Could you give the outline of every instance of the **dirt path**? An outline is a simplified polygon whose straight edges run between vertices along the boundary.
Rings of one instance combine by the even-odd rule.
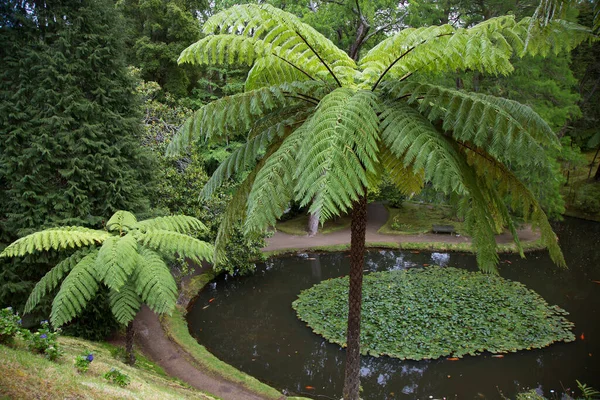
[[[386,223],[388,216],[387,209],[380,203],[369,203],[367,210],[367,219],[366,242],[387,242],[391,243],[424,242],[467,243],[471,242],[470,238],[456,235],[438,234],[394,235],[379,234],[377,231]],[[337,245],[350,243],[350,229],[346,229],[324,235],[318,234],[312,237],[291,235],[280,232],[275,232],[273,236],[267,240],[268,245],[262,250],[269,251],[288,249],[295,249],[302,250],[316,246]],[[533,231],[528,227],[518,231],[519,238],[523,241],[532,241],[539,238],[539,233]],[[501,244],[513,242],[510,234],[505,233],[496,237],[496,241]]]
[[[251,392],[242,387],[223,378],[209,374],[199,369],[188,360],[186,353],[166,336],[158,318],[151,310],[144,306],[135,319],[136,341],[146,355],[161,366],[170,375],[178,378],[196,388],[217,396],[225,400],[260,400],[264,398]],[[368,220],[366,234],[366,242],[445,242],[452,243],[471,242],[468,238],[459,236],[430,234],[412,235],[383,235],[376,232],[387,222],[388,213],[385,207],[378,203],[372,203],[368,205]],[[350,231],[347,229],[325,235],[318,234],[313,237],[288,235],[281,232],[277,232],[267,240],[268,245],[262,250],[267,251],[286,249],[295,249],[300,250],[316,246],[346,244],[350,242]],[[528,229],[519,230],[519,236],[523,242],[537,239],[540,235]],[[497,243],[508,243],[512,241],[510,235],[504,234],[497,236]]]

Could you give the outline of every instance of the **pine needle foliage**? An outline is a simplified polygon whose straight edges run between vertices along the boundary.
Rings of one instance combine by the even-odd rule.
[[[30,295],[25,308],[26,313],[31,312],[45,295],[52,292],[62,282],[52,304],[50,319],[53,326],[58,327],[70,321],[82,312],[103,284],[110,289],[109,302],[116,320],[125,325],[132,321],[143,303],[159,314],[169,313],[173,310],[177,297],[177,286],[167,263],[177,256],[190,258],[198,262],[211,258],[214,251],[213,246],[188,235],[197,231],[205,231],[207,227],[195,218],[182,215],[170,216],[138,221],[132,213],[125,211],[118,211],[107,221],[106,230],[95,230],[79,227],[50,228],[21,238],[11,244],[1,253],[0,257],[14,257],[44,251],[80,248],[49,271],[37,284]]]
[[[235,174],[249,171],[227,211],[217,241],[217,249],[227,239],[234,220],[244,219],[246,231],[263,230],[274,224],[292,200],[310,206],[310,213],[319,212],[322,221],[345,212],[378,181],[386,168],[399,189],[408,194],[417,193],[426,181],[443,191],[460,195],[467,226],[477,248],[479,265],[484,271],[495,272],[498,260],[494,235],[500,227],[508,227],[520,249],[510,209],[517,209],[541,229],[544,242],[557,264],[563,265],[564,261],[543,211],[530,190],[516,178],[515,170],[537,169],[542,174],[552,174],[545,148],[560,146],[557,137],[545,121],[530,108],[510,100],[436,86],[425,80],[433,74],[459,70],[474,70],[507,76],[514,68],[510,59],[526,55],[568,51],[590,36],[589,29],[563,21],[528,18],[518,21],[512,16],[492,18],[470,28],[458,28],[448,25],[405,29],[384,40],[355,62],[323,36],[293,15],[265,4],[233,6],[209,18],[203,26],[205,37],[183,51],[178,62],[205,65],[251,65],[245,93],[218,100],[203,107],[187,122],[169,148],[175,154],[196,141],[216,140],[232,133],[248,135],[248,142],[222,163],[201,193],[208,197],[220,185]],[[143,239],[143,244],[161,248],[156,242]],[[505,195],[509,195],[513,204],[505,205]]]

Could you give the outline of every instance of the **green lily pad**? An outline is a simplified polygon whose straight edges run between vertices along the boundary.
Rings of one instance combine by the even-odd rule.
[[[560,341],[569,342],[576,339],[572,331],[574,325],[564,317],[569,314],[557,306],[549,306],[543,298],[520,283],[504,279],[498,276],[452,268],[430,267],[423,269],[371,273],[364,277],[361,331],[361,353],[376,356],[385,355],[396,358],[417,360],[480,354],[485,351],[493,353],[502,353],[541,348]],[[301,293],[291,306],[296,310],[298,317],[317,333],[333,343],[346,347],[346,323],[348,312],[348,277],[324,281]]]

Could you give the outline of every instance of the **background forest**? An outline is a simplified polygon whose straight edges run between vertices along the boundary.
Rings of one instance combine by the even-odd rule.
[[[199,199],[198,193],[220,162],[243,142],[245,137],[230,136],[224,145],[197,146],[182,158],[167,158],[164,154],[170,140],[191,113],[207,102],[242,91],[247,69],[200,68],[176,64],[181,51],[201,37],[201,23],[216,12],[242,2],[227,0],[208,1],[194,0],[60,0],[51,2],[6,0],[0,6],[0,76],[0,123],[2,138],[0,142],[0,251],[17,238],[48,226],[78,225],[102,229],[106,218],[118,210],[130,210],[140,218],[183,213],[204,221],[210,232],[199,239],[214,241],[222,212],[241,176],[237,176],[207,201]],[[600,42],[581,45],[570,54],[551,55],[543,59],[529,56],[514,61],[517,72],[508,76],[490,76],[480,73],[464,72],[435,77],[437,83],[453,88],[506,97],[531,106],[548,122],[563,142],[562,150],[551,155],[555,163],[555,180],[539,186],[538,193],[548,213],[558,219],[565,212],[590,218],[600,217],[599,122]],[[450,23],[464,28],[493,17],[513,13],[519,18],[531,15],[539,2],[535,0],[423,0],[417,1],[275,0],[267,2],[299,16],[355,58],[391,33],[406,28]],[[49,253],[44,257],[26,258],[20,262],[0,258],[0,307],[11,305],[21,310],[32,287],[62,255]],[[246,237],[239,228],[227,251],[228,260],[222,267],[232,274],[251,271],[264,243],[264,237]],[[82,317],[68,328],[74,333],[96,338],[104,337],[115,325],[104,308],[106,293],[100,292]],[[591,27],[595,11],[593,1],[579,1],[566,18]],[[373,188],[373,197],[393,201],[399,196],[384,180],[380,188]],[[550,186],[561,187],[561,198],[546,189]],[[426,200],[440,197],[426,190],[421,196]],[[307,212],[292,205],[289,216]]]

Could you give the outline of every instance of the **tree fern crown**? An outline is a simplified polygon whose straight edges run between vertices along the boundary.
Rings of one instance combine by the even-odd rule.
[[[204,189],[202,194],[209,197],[218,186],[237,173],[247,172],[227,211],[217,239],[217,254],[230,235],[234,221],[243,218],[247,231],[264,230],[281,216],[292,199],[310,207],[310,213],[320,212],[321,221],[348,211],[370,186],[375,186],[384,168],[393,173],[393,180],[403,191],[418,191],[426,180],[442,191],[458,193],[462,198],[467,224],[477,246],[479,264],[485,270],[494,272],[497,261],[494,233],[499,225],[508,227],[521,249],[508,208],[517,209],[541,228],[542,239],[551,249],[551,255],[559,265],[564,263],[544,213],[527,185],[516,178],[519,171],[534,169],[544,175],[551,170],[544,149],[549,146],[558,146],[557,138],[545,121],[528,107],[509,100],[433,85],[426,80],[434,74],[470,70],[507,75],[513,71],[511,57],[571,50],[590,34],[585,28],[561,21],[517,20],[512,16],[493,18],[467,29],[446,25],[402,30],[387,38],[355,61],[321,34],[291,14],[268,5],[236,5],[209,18],[202,28],[206,36],[182,52],[178,62],[205,65],[246,65],[251,67],[243,93],[215,101],[199,109],[184,126],[168,149],[173,154],[196,142],[218,140],[228,135],[243,134],[248,137],[248,143],[232,153],[217,170]],[[512,204],[506,205],[504,198],[510,194]]]
[[[50,320],[54,326],[60,326],[68,322],[81,313],[90,299],[94,297],[101,284],[110,288],[109,300],[113,313],[119,322],[126,324],[132,320],[142,304],[146,304],[157,313],[170,313],[177,299],[177,287],[167,264],[177,256],[190,258],[198,262],[211,259],[214,250],[212,246],[190,235],[196,232],[206,231],[206,227],[196,218],[182,215],[163,217],[138,221],[132,213],[125,211],[118,211],[107,221],[106,230],[96,230],[80,227],[68,227],[47,229],[19,239],[3,250],[0,257],[11,257],[51,250],[68,250],[82,247],[54,267],[38,282],[27,301],[25,312],[32,311],[44,295],[53,291],[62,282],[53,302]]]

